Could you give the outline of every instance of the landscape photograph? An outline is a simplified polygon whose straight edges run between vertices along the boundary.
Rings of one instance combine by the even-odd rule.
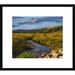
[[[12,58],[43,58],[41,59],[46,58],[59,58],[57,59],[61,58],[62,60],[63,56],[63,16],[12,16]]]

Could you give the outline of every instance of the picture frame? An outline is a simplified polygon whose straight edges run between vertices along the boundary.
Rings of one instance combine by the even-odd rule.
[[[75,24],[74,18],[75,19],[75,16],[74,13],[75,13],[75,5],[72,5],[72,4],[65,4],[63,5],[63,4],[56,4],[55,5],[53,4],[51,5],[51,4],[24,4],[24,5],[18,4],[18,5],[12,5],[12,4],[10,4],[8,5],[8,4],[6,4],[5,5],[3,4],[3,5],[0,5],[0,18],[1,20],[0,20],[0,25],[1,27],[0,27],[1,29],[0,29],[1,31],[0,34],[1,34],[1,38],[0,38],[1,44],[0,44],[1,47],[0,46],[1,50],[0,50],[0,70],[75,70],[75,51],[74,51],[74,29],[75,27],[74,27],[74,24]],[[8,38],[7,36],[6,37],[4,36],[5,34],[4,34],[4,31],[5,29],[4,29],[4,26],[6,22],[5,21],[4,19],[5,19],[5,17],[4,14],[6,15],[7,14],[9,16],[9,12],[11,13],[11,11],[8,11],[9,9],[8,8],[13,8],[14,7],[14,8],[17,8],[18,7],[18,8],[25,8],[27,7],[31,9],[33,9],[31,7],[34,7],[37,8],[37,7],[48,8],[49,9],[50,7],[56,8],[57,7],[58,8],[58,7],[62,9],[62,8],[65,9],[66,12],[63,11],[62,13],[66,13],[67,12],[67,14],[64,14],[67,15],[67,17],[69,16],[69,17],[72,17],[70,19],[68,18],[68,20],[71,20],[66,22],[70,22],[71,21],[71,23],[68,23],[68,24],[72,24],[72,26],[71,26],[71,31],[72,33],[71,34],[69,33],[71,36],[70,37],[71,37],[71,39],[69,39],[69,40],[71,44],[70,43],[68,47],[71,45],[72,47],[69,48],[66,48],[66,49],[71,49],[70,52],[68,52],[66,56],[68,57],[67,55],[71,55],[71,56],[68,56],[71,57],[71,59],[70,58],[65,58],[65,61],[62,60],[62,61],[59,61],[59,62],[62,62],[65,63],[64,65],[63,64],[62,65],[59,63],[56,65],[52,67],[48,67],[49,66],[52,65],[52,64],[50,64],[48,65],[48,63],[50,63],[52,61],[48,62],[46,64],[44,64],[45,61],[44,61],[42,59],[43,63],[41,62],[41,64],[37,60],[34,60],[34,61],[37,61],[39,64],[35,63],[35,64],[33,63],[33,61],[32,61],[32,65],[31,66],[25,67],[26,65],[23,64],[22,62],[24,62],[25,63],[25,61],[22,60],[22,62],[21,61],[18,61],[16,62],[16,59],[14,59],[15,61],[14,61],[13,60],[11,61],[11,59],[9,57],[8,60],[7,59],[4,59],[4,57],[8,57],[6,56],[6,52],[8,52],[8,50],[6,49],[7,51],[6,52],[4,52],[5,50],[4,50],[6,47],[4,48],[5,45],[4,45],[4,42],[5,42],[5,44],[10,42],[6,42],[4,41],[4,38],[6,38],[7,37]],[[69,29],[66,30],[69,31],[70,27],[68,26]],[[5,12],[7,8],[8,9],[7,12]],[[9,26],[7,28],[11,29]],[[37,64],[38,65],[38,67],[35,64]],[[64,21],[67,20],[66,18]],[[20,63],[17,65],[18,62]],[[67,12],[69,10],[70,12]],[[53,64],[56,64],[52,62]],[[48,59],[47,61],[50,60]],[[16,64],[17,66],[14,65]],[[6,8],[5,10],[4,8]],[[15,12],[13,11],[13,13]],[[67,15],[69,13],[69,15]],[[66,34],[67,36],[69,36]],[[11,55],[8,53],[9,55]],[[42,64],[44,64],[43,66]],[[58,68],[57,66],[59,66]],[[64,32],[67,33],[67,32]],[[9,46],[12,47],[12,46]],[[33,59],[30,59],[33,60]],[[22,65],[19,65],[22,64]],[[34,67],[33,64],[34,64]],[[20,12],[22,12],[20,11]],[[71,12],[71,14],[70,13]],[[6,26],[5,27],[6,28]],[[65,44],[67,46],[67,45]],[[68,54],[68,53],[70,53]],[[66,59],[68,59],[66,60]],[[8,60],[10,60],[8,61]],[[69,61],[69,60],[71,60]],[[14,62],[12,63],[12,62]],[[66,63],[66,62],[68,62]],[[29,65],[27,64],[27,65]],[[14,66],[12,67],[12,66]],[[23,67],[23,66],[25,66]],[[66,8],[66,9],[65,8]],[[13,9],[12,10],[13,10]],[[69,9],[70,9],[70,10]],[[23,10],[22,10],[23,11]],[[67,10],[67,11],[66,11]],[[4,13],[5,12],[5,13]],[[6,14],[5,14],[6,13]],[[13,14],[12,14],[13,15]],[[56,14],[55,14],[56,15]],[[70,16],[69,16],[70,15]],[[64,17],[64,16],[63,16]],[[7,18],[7,17],[6,17]],[[8,19],[9,20],[9,19]],[[9,21],[10,22],[10,21]],[[5,22],[5,23],[4,22]],[[9,36],[9,35],[8,35]],[[69,37],[68,37],[69,38]],[[9,39],[8,39],[9,40]],[[68,41],[67,41],[68,42]],[[67,43],[68,44],[68,43]],[[11,57],[11,56],[10,56]],[[65,57],[65,56],[64,56]],[[39,59],[38,59],[39,60]],[[44,59],[45,60],[45,59]],[[54,61],[54,60],[53,60]],[[57,60],[58,61],[58,60]],[[46,65],[47,64],[47,65]],[[59,64],[59,65],[58,65]],[[41,65],[42,65],[42,66]],[[44,65],[45,65],[45,66]],[[22,66],[22,67],[21,66]],[[46,66],[47,66],[47,67]],[[62,67],[63,66],[63,67]],[[64,67],[65,66],[65,67]]]

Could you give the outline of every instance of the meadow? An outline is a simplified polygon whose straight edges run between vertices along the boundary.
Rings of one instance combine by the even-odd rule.
[[[39,58],[54,58],[52,57],[57,58],[59,57],[57,56],[53,56],[50,54],[55,53],[58,55],[59,54],[60,56],[64,55],[59,53],[60,52],[59,50],[63,51],[63,27],[62,26],[58,26],[56,27],[44,29],[42,29],[38,32],[39,31],[35,32],[27,32],[29,33],[25,32],[19,32],[21,33],[17,32],[13,32],[12,36],[13,34],[12,40],[13,38],[13,47],[12,52],[13,50],[13,56],[11,57],[16,58],[36,58],[36,55],[30,52],[30,51],[33,47],[31,44],[29,47],[28,43],[28,40],[31,40],[37,43],[48,47],[48,48],[52,48],[52,52],[50,53],[48,53],[44,56]]]

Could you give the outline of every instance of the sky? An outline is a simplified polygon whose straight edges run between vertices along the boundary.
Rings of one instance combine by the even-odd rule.
[[[22,16],[24,17],[20,16],[13,16],[12,19],[13,30],[19,30],[19,29],[23,30],[21,29],[26,30],[38,29],[51,27],[56,26],[63,25],[63,17],[61,16]]]

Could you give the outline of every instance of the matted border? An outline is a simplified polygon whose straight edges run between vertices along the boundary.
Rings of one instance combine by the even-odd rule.
[[[1,22],[0,22],[0,25],[1,27],[0,27],[1,29],[0,29],[1,31],[0,30],[1,38],[0,38],[0,42],[1,44],[0,45],[1,45],[0,49],[1,48],[0,50],[0,70],[75,70],[75,52],[73,47],[73,67],[72,68],[3,68],[2,64],[3,65],[3,57],[2,57],[2,51],[3,49],[2,49],[2,43],[3,43],[3,40],[2,40],[2,26],[3,24],[2,24],[2,18],[4,17],[2,16],[3,12],[2,12],[2,7],[72,7],[73,8],[73,14],[72,14],[72,17],[73,17],[73,28],[72,29],[73,29],[73,32],[72,33],[73,33],[73,35],[74,35],[74,24],[75,24],[74,18],[75,19],[75,16],[74,13],[75,13],[75,6],[74,5],[71,5],[69,4],[69,5],[65,4],[65,5],[58,5],[56,4],[56,5],[53,5],[54,4],[50,5],[50,4],[36,4],[34,5],[34,4],[27,4],[27,5],[26,4],[25,5],[20,5],[19,3],[18,5],[13,5],[11,4],[11,5],[7,5],[7,4],[6,5],[0,5],[0,20]],[[74,39],[71,40],[73,41],[73,45],[74,45]],[[74,36],[73,36],[74,37]],[[74,46],[73,46],[74,47]]]

